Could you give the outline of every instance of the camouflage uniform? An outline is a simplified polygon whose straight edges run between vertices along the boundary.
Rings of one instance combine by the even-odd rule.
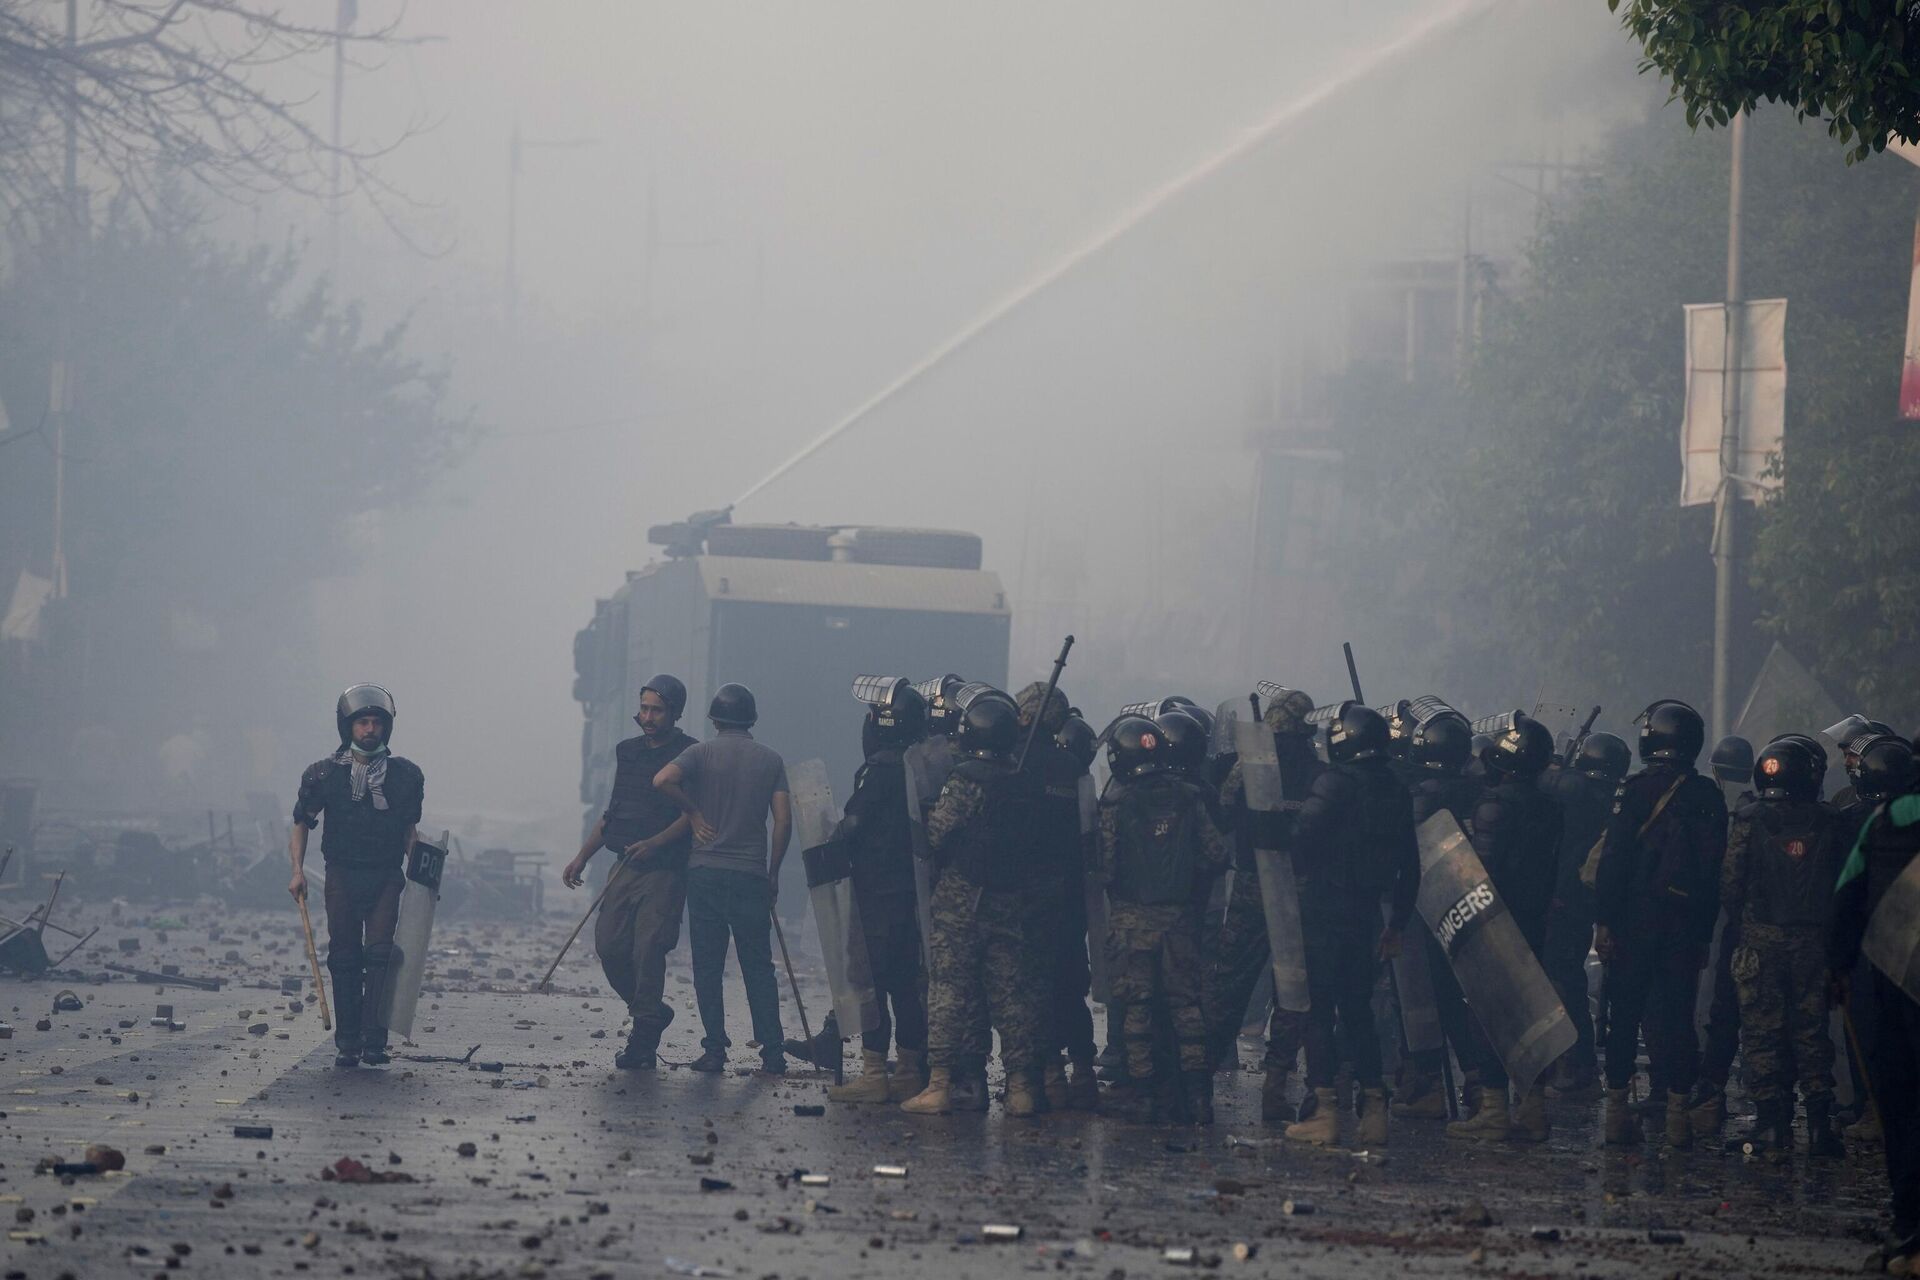
[[[1742,941],[1732,952],[1730,968],[1739,998],[1742,1054],[1748,1091],[1755,1104],[1790,1103],[1795,1079],[1809,1108],[1831,1104],[1835,1050],[1829,1031],[1825,925],[1831,911],[1833,889],[1846,849],[1836,813],[1820,802],[1756,800],[1742,807],[1733,819],[1721,879],[1721,896],[1731,921],[1739,921]]]
[[[1193,896],[1186,902],[1148,904],[1127,900],[1125,884],[1114,881],[1120,838],[1119,798],[1110,796],[1099,812],[1100,873],[1112,890],[1106,958],[1113,999],[1125,1008],[1123,1028],[1129,1077],[1140,1082],[1153,1077],[1153,1016],[1155,999],[1164,1001],[1177,1043],[1182,1072],[1208,1073],[1207,1028],[1202,1012],[1203,960],[1199,942],[1201,909],[1212,881],[1230,863],[1230,846],[1194,787],[1195,796],[1194,810],[1200,844]]]
[[[1030,1068],[1040,1036],[1040,1014],[1045,992],[1032,961],[1032,895],[1019,890],[981,887],[950,866],[942,870],[932,893],[931,914],[928,1053],[930,1067],[950,1069],[986,1059],[988,1022],[1000,1034],[1002,1063],[1010,1075]],[[948,779],[927,821],[928,841],[937,854],[987,817],[988,797],[982,785],[958,771]]]

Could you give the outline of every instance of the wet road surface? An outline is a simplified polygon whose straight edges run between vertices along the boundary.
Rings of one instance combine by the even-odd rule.
[[[539,926],[443,926],[408,1054],[474,1055],[470,1064],[397,1060],[386,1068],[340,1072],[312,1004],[292,1013],[281,979],[307,976],[294,914],[128,908],[118,924],[89,908],[103,931],[58,979],[0,978],[0,1016],[14,1031],[0,1046],[0,1214],[10,1227],[3,1258],[8,1276],[215,1275],[872,1277],[1063,1272],[1109,1279],[1211,1269],[1242,1276],[1838,1275],[1856,1272],[1883,1224],[1884,1177],[1876,1150],[1841,1164],[1771,1164],[1704,1147],[1687,1153],[1597,1150],[1598,1104],[1554,1102],[1555,1134],[1544,1147],[1449,1142],[1438,1122],[1397,1121],[1384,1152],[1305,1151],[1258,1125],[1259,1075],[1221,1075],[1212,1129],[1135,1126],[1077,1112],[1013,1122],[1000,1113],[919,1119],[885,1107],[827,1106],[823,1117],[794,1112],[824,1101],[825,1074],[802,1069],[779,1081],[753,1076],[743,990],[728,972],[734,1071],[719,1077],[677,1069],[700,1051],[684,948],[667,987],[676,1014],[657,1074],[612,1071],[622,1011],[602,994],[590,946],[575,946],[549,994],[527,994],[573,923],[553,915]],[[111,962],[229,979],[220,993],[131,981],[81,982]],[[124,1172],[63,1178],[35,1169],[46,1160],[76,1161],[96,1142],[125,1152]],[[818,966],[795,955],[814,1026],[828,1005]],[[322,1179],[343,1156],[400,1181],[361,1183]],[[179,1031],[149,1026],[159,1004],[172,1004]],[[79,1012],[51,1012],[63,986],[84,1001]],[[988,1224],[1019,1227],[1018,1240],[986,1240]],[[235,1126],[272,1126],[271,1139],[235,1137]],[[906,1166],[905,1178],[874,1175],[879,1164]],[[783,985],[789,1035],[800,1031]]]

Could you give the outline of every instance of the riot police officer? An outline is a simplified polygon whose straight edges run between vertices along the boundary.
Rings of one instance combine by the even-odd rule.
[[[1689,1148],[1693,1137],[1686,1104],[1698,1070],[1699,1048],[1693,1024],[1695,994],[1719,907],[1719,876],[1726,845],[1727,809],[1718,786],[1693,768],[1704,745],[1704,722],[1694,708],[1673,699],[1653,703],[1641,716],[1637,750],[1644,767],[1620,784],[1596,872],[1594,946],[1607,968],[1610,1020],[1606,1056],[1605,1142],[1624,1146],[1639,1140],[1629,1101],[1643,1022],[1651,1066],[1666,1084],[1666,1132],[1669,1145]]]
[[[1519,714],[1499,733],[1483,759],[1493,783],[1483,792],[1474,810],[1472,843],[1494,887],[1536,958],[1542,955],[1549,912],[1558,875],[1564,821],[1558,803],[1538,784],[1553,755],[1553,736],[1543,724]],[[1544,1081],[1534,1080],[1515,1112],[1509,1112],[1509,1076],[1499,1054],[1476,1022],[1479,1106],[1471,1117],[1448,1126],[1448,1137],[1495,1141],[1511,1137],[1542,1142],[1549,1134]]]
[[[1094,1029],[1087,1001],[1091,984],[1088,950],[1085,885],[1087,852],[1082,816],[1082,791],[1089,783],[1087,762],[1057,739],[1070,719],[1070,701],[1063,691],[1036,680],[1021,690],[1016,699],[1023,736],[1037,717],[1041,725],[1024,764],[1043,792],[1038,846],[1044,869],[1037,912],[1046,923],[1034,941],[1047,981],[1040,1047],[1042,1086],[1050,1108],[1095,1109],[1099,1088],[1094,1075]],[[1071,1080],[1061,1059],[1063,1051],[1074,1065]]]
[[[1549,912],[1543,964],[1561,999],[1578,1036],[1575,1047],[1560,1059],[1550,1091],[1560,1096],[1591,1094],[1597,1087],[1598,1061],[1587,970],[1594,920],[1592,891],[1581,878],[1582,867],[1595,845],[1604,838],[1614,793],[1631,768],[1631,751],[1623,740],[1611,733],[1597,732],[1587,735],[1571,753],[1564,767],[1544,774],[1541,785],[1562,806],[1563,836],[1553,900]]]
[[[396,954],[393,940],[403,882],[403,864],[416,839],[424,795],[424,774],[413,762],[390,753],[396,706],[388,691],[375,684],[357,684],[342,692],[335,708],[340,750],[304,771],[293,811],[289,846],[293,875],[288,889],[297,901],[306,898],[307,884],[303,866],[309,831],[325,819],[321,848],[326,867],[327,966],[332,977],[337,1068],[390,1062],[384,1007]]]
[[[1741,945],[1739,918],[1722,911],[1712,954],[1712,993],[1703,1037],[1700,1070],[1689,1100],[1688,1112],[1696,1137],[1712,1137],[1724,1128],[1726,1108],[1725,1090],[1739,1045],[1741,1023],[1737,987],[1731,972],[1732,955]],[[1756,760],[1751,742],[1740,735],[1727,735],[1716,744],[1709,756],[1709,767],[1733,813],[1755,798],[1749,789]]]
[[[1154,1078],[1153,1009],[1164,1006],[1176,1040],[1181,1094],[1188,1117],[1197,1124],[1212,1124],[1212,1076],[1206,1053],[1201,998],[1200,916],[1213,880],[1228,864],[1229,852],[1205,788],[1175,765],[1171,745],[1162,740],[1160,725],[1140,717],[1125,717],[1112,729],[1109,750],[1114,784],[1099,806],[1097,877],[1107,888],[1110,906],[1107,963],[1116,1001],[1123,1005],[1128,1077],[1122,1110],[1136,1119],[1159,1119],[1158,1096],[1173,1083]]]
[[[1828,1031],[1828,985],[1825,979],[1825,927],[1831,911],[1833,888],[1846,848],[1838,814],[1819,800],[1818,762],[1802,742],[1786,739],[1769,743],[1755,762],[1753,780],[1756,797],[1734,814],[1721,879],[1721,898],[1730,920],[1739,920],[1741,944],[1732,954],[1731,969],[1740,1002],[1742,1051],[1748,1092],[1759,1114],[1756,1130],[1775,1154],[1791,1152],[1792,1091],[1796,1076],[1807,1118],[1811,1154],[1834,1157],[1844,1153],[1832,1126],[1834,1046]]]
[[[862,724],[863,761],[833,839],[847,844],[852,886],[878,1010],[877,1021],[862,1033],[862,1073],[856,1080],[828,1089],[831,1100],[849,1103],[903,1102],[923,1089],[928,1027],[909,825],[903,752],[927,736],[927,702],[916,689],[903,681],[869,706]],[[890,1076],[886,1070],[890,1040],[897,1049],[897,1066]]]
[[[1233,836],[1234,875],[1224,918],[1209,956],[1202,1003],[1207,1026],[1209,1064],[1216,1070],[1234,1049],[1242,1015],[1272,956],[1255,855],[1256,839],[1281,852],[1293,853],[1295,810],[1257,815],[1248,812],[1241,766],[1236,759],[1220,784],[1220,806]],[[1315,704],[1310,696],[1299,690],[1286,690],[1271,698],[1262,716],[1265,728],[1273,734],[1282,795],[1305,798],[1324,766],[1313,749],[1314,728],[1305,719]],[[1261,1095],[1261,1117],[1266,1125],[1287,1124],[1296,1118],[1288,1099],[1288,1082],[1306,1037],[1306,1018],[1275,1006],[1269,1022]],[[1256,833],[1255,825],[1264,822],[1270,829]]]
[[[1357,1142],[1373,1148],[1387,1143],[1388,1109],[1371,997],[1379,963],[1396,955],[1418,888],[1419,862],[1409,797],[1390,767],[1388,729],[1378,712],[1352,701],[1343,703],[1325,728],[1329,768],[1315,779],[1295,821],[1295,867],[1299,877],[1311,1001],[1307,1082],[1314,1094],[1315,1114],[1286,1128],[1288,1139],[1325,1145],[1338,1138],[1335,1032],[1337,1020],[1362,1097]],[[1391,910],[1385,930],[1380,929],[1379,903],[1386,898]]]
[[[933,889],[929,1021],[930,1080],[927,1088],[901,1105],[910,1114],[942,1114],[955,1107],[956,1073],[970,1086],[959,1093],[985,1107],[985,1044],[978,1041],[977,1026],[986,1021],[998,1032],[1006,1082],[1006,1110],[1011,1117],[1036,1115],[1042,1095],[1033,1076],[1045,990],[1033,960],[1032,913],[1041,876],[1034,842],[1042,799],[1032,777],[1014,766],[1020,739],[1017,705],[1006,694],[995,692],[974,698],[961,714],[955,742],[961,755],[927,820],[928,839],[938,861],[938,880]]]
[[[1449,812],[1464,830],[1471,828],[1474,812],[1484,788],[1484,780],[1466,774],[1472,758],[1472,729],[1464,717],[1456,712],[1431,716],[1426,722],[1413,725],[1407,733],[1406,764],[1413,782],[1410,791],[1415,826],[1441,811]],[[1423,929],[1407,945],[1419,948],[1426,968],[1445,1042],[1439,1048],[1409,1052],[1401,1094],[1392,1105],[1392,1115],[1426,1120],[1447,1117],[1449,1104],[1442,1084],[1449,1043],[1465,1063],[1472,1060],[1472,1033],[1463,998],[1442,950],[1429,932]]]

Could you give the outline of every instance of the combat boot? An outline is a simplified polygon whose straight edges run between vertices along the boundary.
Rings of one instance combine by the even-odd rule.
[[[1877,1107],[1869,1103],[1858,1120],[1844,1129],[1844,1136],[1847,1141],[1863,1144],[1878,1145],[1883,1142],[1884,1136]]]
[[[1073,1061],[1067,1087],[1067,1108],[1074,1110],[1096,1111],[1099,1106],[1099,1087],[1092,1059]]]
[[[1396,1098],[1391,1107],[1391,1115],[1407,1119],[1445,1119],[1448,1114],[1446,1097],[1443,1084],[1438,1078],[1415,1074],[1410,1076],[1405,1098]]]
[[[957,1067],[952,1075],[951,1110],[958,1112],[984,1112],[989,1109],[990,1101],[984,1061],[969,1060]]]
[[[1845,1147],[1832,1124],[1832,1094],[1826,1094],[1807,1098],[1806,1105],[1810,1157],[1821,1159],[1843,1159],[1846,1154]]]
[[[1546,1106],[1546,1085],[1537,1081],[1522,1098],[1517,1108],[1512,1112],[1510,1137],[1516,1140],[1530,1142],[1544,1142],[1551,1134],[1551,1125]]]
[[[1710,1139],[1724,1131],[1726,1116],[1726,1099],[1722,1088],[1710,1081],[1703,1079],[1696,1084],[1689,1098],[1688,1115],[1693,1134],[1697,1137]]]
[[[1688,1095],[1682,1092],[1668,1091],[1665,1115],[1665,1127],[1668,1146],[1675,1150],[1688,1150],[1693,1146],[1693,1129],[1687,1110]]]
[[[1213,1084],[1211,1071],[1199,1070],[1182,1072],[1189,1123],[1201,1126],[1211,1126],[1214,1122]]]
[[[1316,1088],[1313,1092],[1315,1109],[1311,1117],[1287,1126],[1283,1134],[1289,1140],[1323,1146],[1335,1143],[1338,1138],[1339,1113],[1337,1091],[1331,1088]]]
[[[1160,1121],[1160,1109],[1157,1103],[1157,1091],[1151,1079],[1127,1079],[1109,1086],[1103,1111],[1117,1117],[1124,1123],[1137,1124],[1154,1124]]]
[[[902,1102],[920,1092],[926,1085],[926,1051],[898,1048],[896,1067],[888,1079],[888,1102]]]
[[[1026,1071],[1008,1072],[1005,1099],[1005,1108],[1007,1116],[1018,1118],[1031,1118],[1037,1116],[1043,1108],[1043,1094],[1035,1089],[1030,1073]]]
[[[1774,1098],[1755,1101],[1756,1119],[1748,1140],[1754,1154],[1762,1155],[1772,1162],[1781,1163],[1790,1159],[1793,1147],[1791,1099]]]
[[[953,1109],[953,1089],[952,1072],[948,1068],[934,1067],[931,1072],[929,1082],[925,1089],[901,1104],[901,1110],[911,1114],[934,1115],[950,1113]]]
[[[1389,1104],[1384,1088],[1372,1087],[1362,1091],[1361,1109],[1355,1136],[1355,1146],[1372,1149],[1387,1146],[1389,1138]]]
[[[1261,1122],[1268,1126],[1278,1126],[1292,1123],[1299,1117],[1288,1098],[1288,1087],[1291,1073],[1269,1064],[1263,1078],[1261,1093]]]
[[[1610,1146],[1633,1146],[1639,1144],[1642,1138],[1637,1118],[1632,1110],[1632,1091],[1631,1086],[1617,1089],[1609,1087],[1606,1092],[1604,1116],[1604,1144]]]
[[[1069,1108],[1069,1092],[1065,1064],[1056,1058],[1047,1062],[1042,1069],[1042,1090],[1049,1110],[1061,1111]]]
[[[859,1104],[880,1104],[890,1100],[892,1089],[887,1073],[885,1052],[862,1050],[862,1073],[850,1082],[828,1088],[827,1095],[833,1102]]]
[[[1512,1126],[1506,1089],[1483,1086],[1480,1091],[1480,1104],[1469,1118],[1447,1124],[1446,1134],[1449,1138],[1488,1141],[1503,1141],[1511,1134]]]

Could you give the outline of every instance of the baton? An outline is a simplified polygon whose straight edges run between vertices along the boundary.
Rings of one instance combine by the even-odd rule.
[[[777,911],[770,910],[770,918],[780,949],[783,962],[790,984],[801,1022],[804,1036],[809,1042],[813,1039],[809,1023],[799,991],[782,929],[778,920]]]
[[[1068,654],[1075,641],[1075,637],[1069,633],[1065,638],[1054,664],[1045,692],[1028,730],[1027,737],[1016,762],[1016,771],[1023,769],[1025,761],[1037,736],[1040,725],[1050,704],[1061,673],[1067,661]]]
[[[1343,642],[1343,652],[1355,701],[1363,703],[1365,702],[1357,672],[1352,646],[1350,642]]]
[[[303,893],[297,900],[304,932],[306,949],[314,979],[323,1030],[332,1030],[327,994],[318,959],[306,898]]]

